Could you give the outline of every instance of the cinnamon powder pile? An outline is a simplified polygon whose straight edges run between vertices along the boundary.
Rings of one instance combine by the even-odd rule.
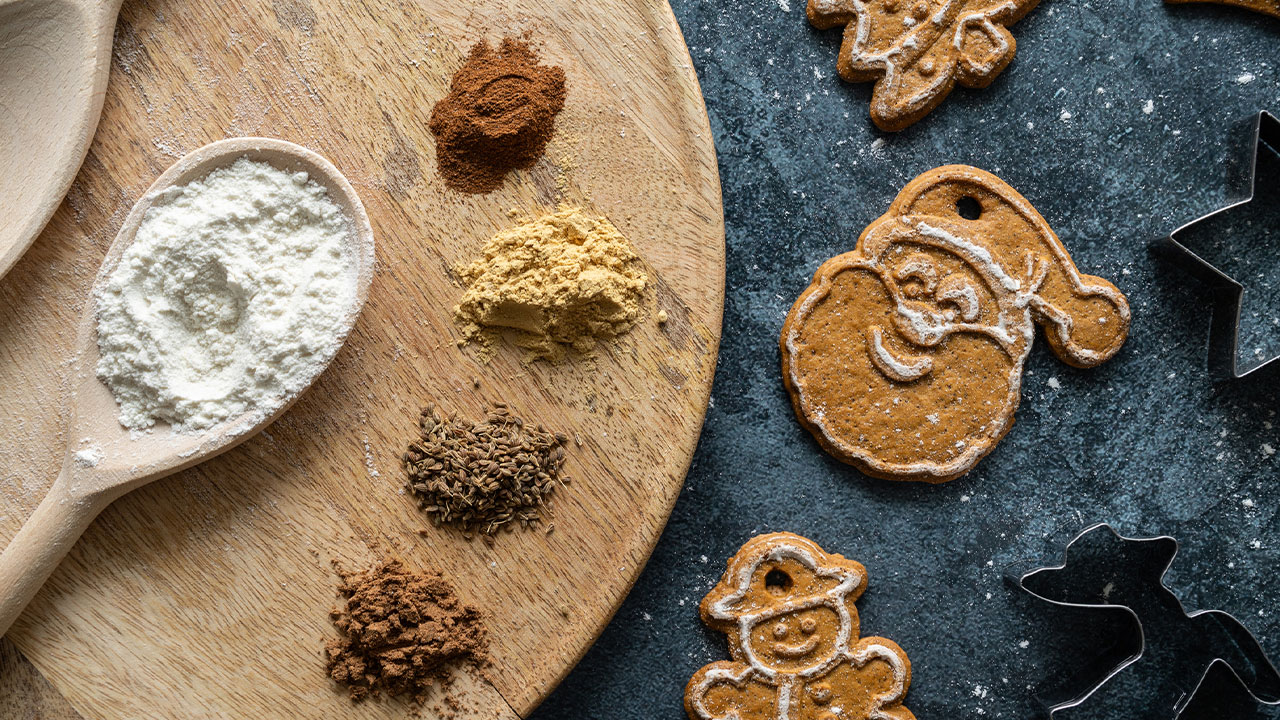
[[[564,108],[566,91],[565,76],[562,68],[540,64],[538,56],[524,39],[506,38],[496,50],[483,40],[472,48],[464,64],[453,78],[449,94],[434,106],[429,126],[437,141],[437,161],[441,175],[450,188],[469,193],[486,193],[499,187],[507,171],[531,167],[541,156],[553,133],[555,116]]]
[[[416,703],[424,702],[433,686],[448,686],[452,669],[461,665],[479,668],[486,664],[488,642],[480,611],[460,601],[449,582],[437,571],[411,572],[399,560],[385,560],[365,572],[338,572],[342,582],[338,590],[346,600],[344,607],[331,611],[330,616],[343,638],[326,643],[327,671],[331,678],[347,688],[354,702],[379,693],[391,696],[409,695]]]

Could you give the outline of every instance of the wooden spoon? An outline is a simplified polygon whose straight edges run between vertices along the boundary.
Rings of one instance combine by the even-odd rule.
[[[146,433],[132,434],[117,421],[118,406],[108,388],[97,377],[96,296],[92,291],[78,330],[67,449],[61,472],[42,502],[0,555],[0,630],[2,636],[90,523],[113,500],[132,489],[191,466],[236,446],[281,415],[324,369],[319,366],[301,391],[197,433],[177,435],[163,426]],[[307,149],[284,141],[260,138],[238,138],[212,143],[184,157],[160,176],[132,209],[106,256],[94,285],[103,283],[133,239],[145,213],[161,189],[190,182],[241,157],[265,162],[283,170],[303,170],[330,195],[350,220],[349,248],[356,291],[342,323],[333,330],[344,341],[366,299],[373,271],[374,243],[369,220],[354,189],[331,163]],[[101,448],[101,459],[94,465],[76,459],[77,451],[86,447]]]
[[[114,26],[121,0],[0,0],[0,278],[8,271],[44,228],[69,188],[87,152],[99,120],[108,79]]]

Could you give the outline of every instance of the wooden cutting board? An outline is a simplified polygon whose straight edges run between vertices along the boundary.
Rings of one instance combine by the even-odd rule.
[[[337,603],[331,560],[359,568],[388,553],[447,572],[464,598],[488,611],[493,663],[486,680],[464,674],[455,685],[465,717],[508,718],[528,713],[572,667],[608,621],[642,568],[679,492],[700,428],[714,370],[723,302],[724,240],[717,170],[705,111],[679,28],[663,0],[361,0],[249,0],[242,2],[128,0],[122,10],[101,126],[77,180],[49,227],[0,285],[0,541],[8,542],[56,475],[66,438],[60,409],[73,329],[101,258],[130,206],[157,175],[181,155],[219,137],[253,134],[289,139],[327,155],[357,187],[373,221],[380,263],[364,313],[335,364],[287,415],[229,454],[125,496],[97,520],[7,637],[29,661],[0,646],[0,716],[147,718],[405,717],[404,702],[369,702],[354,707],[324,675],[321,644],[334,633],[326,613]],[[565,201],[610,217],[648,263],[647,318],[592,360],[524,366],[520,351],[504,347],[488,364],[458,342],[450,311],[462,292],[449,269],[472,258],[491,234],[512,224],[511,210],[535,214]],[[556,495],[553,532],[515,532],[488,544],[431,526],[403,490],[399,457],[415,430],[418,411],[428,402],[475,419],[494,401],[576,438],[565,466],[573,482]],[[466,196],[447,190],[439,179],[426,120],[473,41],[524,32],[568,74],[569,98],[546,158],[490,195]]]

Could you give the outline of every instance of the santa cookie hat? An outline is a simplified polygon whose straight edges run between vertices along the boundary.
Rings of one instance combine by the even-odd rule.
[[[1052,349],[1064,362],[1080,367],[1091,367],[1106,361],[1118,351],[1128,335],[1129,305],[1118,289],[1106,279],[1079,273],[1056,234],[1031,204],[1009,185],[988,172],[969,166],[951,165],[928,172],[908,184],[894,200],[882,221],[911,222],[915,219],[941,219],[967,241],[979,244],[1009,277],[1018,278],[1034,320],[1043,327]],[[870,226],[862,239],[873,241],[871,231],[880,221]],[[860,240],[859,247],[874,254],[877,249],[863,248]]]

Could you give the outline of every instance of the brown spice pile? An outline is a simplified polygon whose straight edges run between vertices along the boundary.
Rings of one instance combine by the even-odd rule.
[[[542,154],[553,133],[555,116],[563,109],[566,95],[565,74],[560,67],[539,65],[539,58],[524,39],[505,38],[496,51],[483,40],[472,48],[464,64],[453,77],[449,93],[433,109],[429,126],[437,141],[437,160],[441,175],[450,188],[469,193],[486,193],[499,187],[507,171],[531,167]]]
[[[327,672],[333,680],[347,687],[354,702],[382,693],[392,697],[409,694],[415,702],[422,704],[434,685],[447,686],[454,666],[465,665],[480,669],[487,661],[488,641],[480,610],[460,602],[449,582],[437,571],[417,573],[407,570],[400,561],[387,559],[363,573],[337,571],[342,580],[339,591],[346,599],[345,606],[329,614],[343,638],[326,643]]]
[[[487,351],[506,328],[508,338],[529,351],[529,358],[558,362],[569,348],[580,354],[591,354],[599,339],[612,339],[630,330],[640,317],[642,294],[648,280],[639,257],[627,240],[609,220],[572,207],[561,207],[557,212],[530,219],[498,233],[486,243],[479,258],[455,270],[467,288],[454,313],[462,332],[464,341],[479,341]]]
[[[501,527],[512,529],[517,521],[522,528],[540,523],[541,513],[557,485],[569,483],[569,479],[560,477],[567,437],[544,430],[541,426],[532,429],[499,403],[484,421],[475,424],[444,417],[433,407],[424,408],[419,419],[420,439],[411,443],[403,458],[411,490],[436,526],[443,524],[459,526],[468,534],[476,530],[490,537]]]

